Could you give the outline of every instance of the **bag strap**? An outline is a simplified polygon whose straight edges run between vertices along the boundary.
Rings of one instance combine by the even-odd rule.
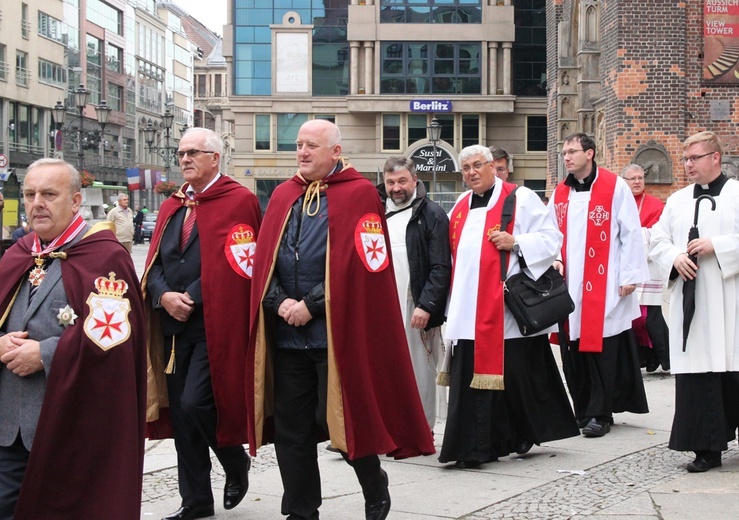
[[[514,212],[515,206],[515,194],[519,186],[516,186],[509,194],[504,201],[501,218],[501,230],[505,230],[510,222]],[[505,281],[507,278],[507,251],[501,249],[500,253],[501,257],[501,281]],[[525,261],[522,258],[518,261],[522,263],[522,268],[526,267]]]

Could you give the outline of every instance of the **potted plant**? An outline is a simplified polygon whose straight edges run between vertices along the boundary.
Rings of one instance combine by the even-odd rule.
[[[92,186],[95,179],[94,175],[87,170],[83,170],[80,174],[81,186],[83,188],[87,188]]]
[[[158,194],[168,197],[175,193],[179,190],[179,186],[171,181],[159,181],[154,187],[154,191]]]

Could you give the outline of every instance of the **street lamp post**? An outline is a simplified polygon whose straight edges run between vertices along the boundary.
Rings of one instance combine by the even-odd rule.
[[[437,188],[436,184],[437,174],[437,144],[441,139],[442,126],[436,118],[433,118],[431,122],[427,127],[428,140],[433,144],[433,165],[431,194],[433,195],[432,200],[436,201],[437,197]]]
[[[79,84],[77,88],[73,91],[75,98],[75,105],[78,111],[77,144],[77,168],[81,173],[84,168],[84,114],[90,92],[83,84]],[[98,122],[101,127],[101,134],[104,139],[104,129],[107,124],[110,113],[112,109],[105,100],[101,100],[100,105],[95,106]],[[58,130],[62,129],[67,109],[61,101],[57,101],[56,105],[51,109],[54,121]]]
[[[164,129],[164,146],[159,146],[161,140],[155,144],[156,130],[151,119],[149,119],[144,130],[146,144],[149,152],[155,152],[163,159],[164,163],[166,180],[170,180],[171,165],[175,163],[176,157],[177,146],[171,146],[170,143],[172,127],[174,118],[174,114],[167,108],[162,117],[162,122]]]

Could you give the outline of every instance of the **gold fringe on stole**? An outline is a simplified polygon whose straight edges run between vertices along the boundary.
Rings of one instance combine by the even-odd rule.
[[[504,377],[501,375],[479,374],[474,374],[470,387],[475,389],[488,390],[504,390]]]
[[[171,352],[169,360],[167,365],[165,369],[165,374],[175,374],[175,337],[173,334],[172,339]]]
[[[440,386],[446,386],[446,387],[450,386],[451,381],[451,377],[449,372],[439,372],[437,379],[436,384]]]

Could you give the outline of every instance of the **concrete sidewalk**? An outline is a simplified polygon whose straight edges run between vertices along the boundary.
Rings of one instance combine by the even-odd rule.
[[[509,456],[474,470],[461,470],[437,462],[437,455],[400,461],[384,458],[382,463],[389,476],[392,508],[389,518],[397,520],[446,519],[561,519],[576,518],[604,519],[718,520],[739,518],[739,449],[734,441],[723,457],[723,466],[703,474],[688,474],[684,467],[693,457],[692,453],[678,453],[667,449],[674,406],[674,377],[664,372],[643,374],[651,413],[645,415],[617,414],[611,433],[602,438],[579,437],[535,446],[526,456]],[[282,486],[273,447],[261,448],[252,465],[249,494],[235,510],[225,511],[222,506],[223,470],[214,458],[213,486],[217,519],[279,520]],[[179,508],[180,500],[177,490],[176,456],[172,441],[147,441],[142,512],[142,519],[157,520]],[[322,478],[323,504],[320,511],[322,520],[346,520],[363,519],[364,504],[360,489],[352,470],[340,457],[325,450],[323,443],[318,450]],[[134,247],[134,259],[141,274],[148,245]],[[435,430],[437,452],[443,438],[444,422],[438,421]]]
[[[663,373],[644,375],[651,412],[645,415],[618,414],[612,432],[601,439],[579,437],[535,447],[526,456],[506,457],[475,470],[460,470],[438,463],[435,456],[398,461],[383,458],[383,466],[389,474],[393,507],[389,518],[400,520],[441,519],[563,519],[570,518],[613,519],[621,517],[635,520],[651,518],[668,520],[706,518],[726,519],[739,517],[739,449],[734,441],[724,456],[723,467],[704,474],[688,474],[684,468],[693,456],[667,450],[673,405],[673,377]],[[223,471],[215,459],[213,480],[217,517],[225,519],[246,518],[256,520],[279,519],[282,487],[273,448],[269,446],[260,450],[250,473],[250,490],[243,503],[231,511],[223,511],[222,504]],[[172,441],[147,442],[142,519],[157,519],[177,509],[181,503],[177,492],[176,459]],[[323,486],[322,520],[363,519],[363,498],[351,468],[337,455],[327,452],[321,444],[318,449]],[[443,422],[438,422],[436,429],[437,451],[442,440]]]

